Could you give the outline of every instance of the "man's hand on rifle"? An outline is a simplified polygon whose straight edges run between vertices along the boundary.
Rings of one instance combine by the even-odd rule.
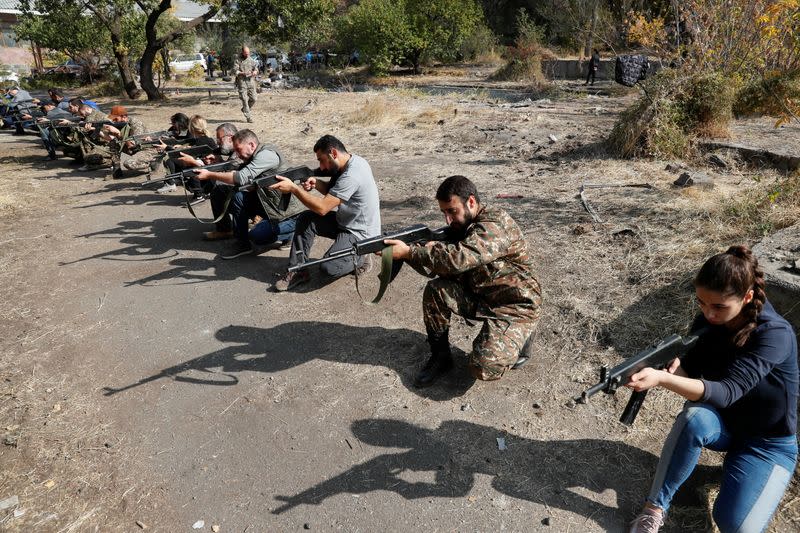
[[[405,260],[409,259],[411,254],[411,250],[410,246],[401,240],[389,239],[385,239],[384,244],[392,246],[392,258],[395,260]]]
[[[180,151],[180,156],[177,160],[183,163],[187,167],[199,167],[203,164],[193,157]]]
[[[293,181],[284,176],[276,175],[275,178],[278,182],[268,187],[271,189],[280,191],[282,193],[292,193],[296,186]]]
[[[310,191],[316,189],[317,178],[313,177],[309,177],[307,180],[302,183],[302,186],[305,191]]]
[[[194,168],[195,177],[200,180],[203,181],[210,179],[210,176],[211,172],[203,168],[196,168],[195,170]]]

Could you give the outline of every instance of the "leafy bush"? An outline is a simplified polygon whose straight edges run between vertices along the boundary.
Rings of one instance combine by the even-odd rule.
[[[733,110],[737,115],[758,114],[776,117],[780,117],[779,124],[785,121],[790,113],[796,113],[795,109],[800,109],[800,72],[788,73],[772,72],[763,78],[754,80],[744,86],[737,95]]]
[[[484,24],[479,24],[472,33],[466,36],[461,46],[460,52],[463,59],[467,61],[488,62],[494,62],[498,56],[496,51],[499,46],[499,38]]]
[[[636,103],[621,114],[608,139],[608,147],[614,153],[622,157],[642,156],[661,157],[684,157],[689,149],[691,139],[700,136],[724,137],[728,135],[728,126],[732,116],[732,109],[737,84],[720,73],[700,74],[685,73],[674,69],[665,69],[643,83],[643,95]]]
[[[514,47],[510,47],[507,51],[507,63],[491,77],[496,80],[503,80],[518,81],[525,80],[530,81],[539,86],[543,85],[546,81],[542,68],[542,60],[555,58],[554,54],[543,45],[545,38],[545,30],[534,23],[524,9],[520,9],[517,16],[518,35]]]
[[[465,38],[470,35],[481,19],[481,12],[475,0],[364,0],[350,8],[341,27],[339,40],[345,47],[349,46],[359,50],[375,75],[386,75],[394,64],[407,63],[413,66],[415,73],[419,73],[421,63],[425,60],[450,60],[455,59]]]
[[[205,71],[201,64],[195,64],[187,71],[186,75],[187,79],[198,80],[205,78]]]

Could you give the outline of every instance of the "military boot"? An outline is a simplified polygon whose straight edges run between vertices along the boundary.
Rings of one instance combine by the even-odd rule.
[[[420,388],[426,387],[432,385],[440,376],[444,374],[452,368],[453,364],[449,341],[449,331],[445,329],[445,332],[438,334],[428,332],[428,342],[431,348],[432,355],[419,372],[415,378],[414,383],[415,387]]]

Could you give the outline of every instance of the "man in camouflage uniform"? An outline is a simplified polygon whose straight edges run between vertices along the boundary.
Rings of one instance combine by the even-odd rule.
[[[432,355],[414,380],[417,387],[428,386],[453,366],[448,335],[451,316],[453,312],[470,320],[483,321],[483,327],[473,343],[468,365],[471,375],[480,380],[498,380],[509,368],[518,367],[528,359],[519,355],[533,331],[540,314],[541,294],[539,283],[535,278],[523,233],[511,217],[503,210],[481,205],[477,191],[473,183],[464,176],[451,176],[442,183],[435,196],[456,241],[432,242],[423,245],[407,245],[401,241],[387,240],[393,247],[393,258],[404,260],[417,269],[424,269],[438,276],[427,284],[423,296],[423,314]]]
[[[138,172],[146,172],[150,170],[150,162],[160,153],[152,144],[144,145],[130,138],[140,136],[148,131],[144,123],[137,119],[129,116],[126,108],[122,106],[114,106],[111,111],[110,118],[119,126],[107,125],[103,127],[102,136],[110,142],[111,154],[112,176],[116,178],[121,178],[125,170],[130,170]],[[155,140],[145,136],[141,141]]]
[[[57,143],[63,145],[64,154],[88,165],[92,164],[86,159],[94,150],[94,144],[90,138],[98,132],[90,123],[106,121],[108,116],[79,99],[72,99],[69,104],[69,108],[82,125],[59,133],[57,137]],[[66,120],[57,122],[56,127],[70,126],[70,122]],[[89,168],[81,168],[86,171]]]
[[[249,124],[253,122],[250,111],[256,102],[256,75],[258,71],[258,67],[256,62],[250,55],[248,46],[243,46],[240,54],[234,63],[235,85],[242,103],[242,110]]]

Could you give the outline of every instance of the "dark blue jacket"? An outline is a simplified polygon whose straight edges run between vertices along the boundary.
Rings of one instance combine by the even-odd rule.
[[[723,326],[710,326],[701,314],[695,321],[692,330],[708,326],[709,330],[681,360],[681,365],[690,377],[703,380],[705,391],[700,401],[711,405],[718,409],[728,429],[738,438],[791,436],[797,433],[798,373],[797,339],[791,326],[767,301],[757,319],[757,325],[742,348],[733,345],[730,332]]]

